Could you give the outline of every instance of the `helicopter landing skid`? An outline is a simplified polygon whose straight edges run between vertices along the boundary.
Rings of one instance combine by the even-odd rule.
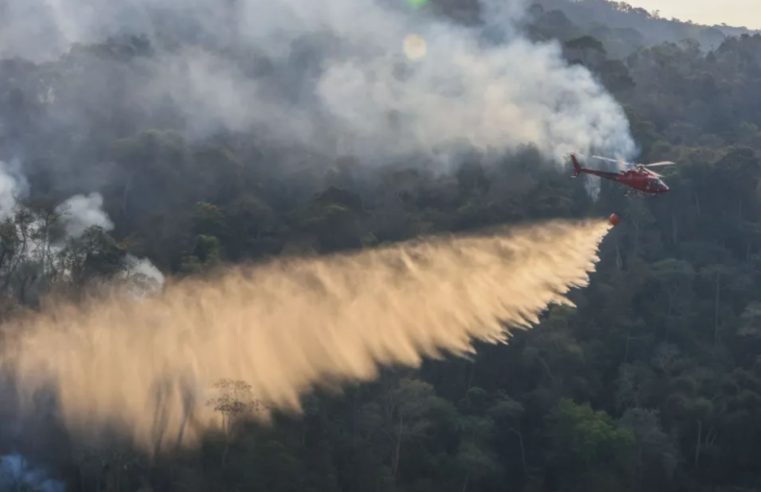
[[[650,196],[649,194],[640,191],[634,190],[628,190],[624,193],[626,197],[631,197],[642,198]]]

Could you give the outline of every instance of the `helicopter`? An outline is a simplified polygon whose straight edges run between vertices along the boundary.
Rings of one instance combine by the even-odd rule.
[[[628,168],[619,172],[611,172],[585,168],[580,165],[575,154],[571,154],[574,170],[574,177],[578,177],[581,174],[588,174],[618,182],[630,188],[637,193],[647,195],[656,195],[665,193],[671,190],[662,179],[661,175],[650,170],[650,168],[668,166],[677,164],[671,161],[664,161],[647,164],[632,164],[619,160],[597,156],[591,156],[596,159],[627,165]]]

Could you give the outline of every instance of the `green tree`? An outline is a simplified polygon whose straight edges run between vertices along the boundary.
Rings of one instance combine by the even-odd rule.
[[[625,483],[636,443],[635,434],[629,429],[618,426],[611,416],[603,411],[595,411],[590,406],[577,404],[570,400],[562,399],[548,418],[548,427],[551,446],[549,458],[557,471],[557,479],[566,490],[592,490],[601,483]]]

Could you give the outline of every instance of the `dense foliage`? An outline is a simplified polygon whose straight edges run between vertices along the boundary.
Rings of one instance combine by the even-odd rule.
[[[534,23],[531,31],[538,37],[559,39],[566,41],[588,34],[603,41],[611,54],[622,57],[641,49],[668,42],[678,42],[688,38],[698,42],[704,49],[711,50],[716,49],[727,36],[737,36],[751,33],[748,29],[723,25],[705,26],[686,21],[662,18],[658,11],[649,12],[643,8],[631,6],[624,2],[604,0],[535,0],[532,11]]]
[[[474,360],[429,361],[419,371],[388,369],[377,382],[347,389],[343,395],[307,395],[304,416],[280,416],[271,429],[235,420],[222,435],[209,435],[199,451],[179,452],[152,464],[120,445],[90,453],[64,439],[33,454],[54,466],[75,490],[147,490],[376,491],[748,491],[761,489],[761,358],[761,149],[761,35],[728,38],[708,53],[696,42],[665,43],[639,49],[623,57],[576,24],[579,35],[563,44],[569,62],[585,64],[625,107],[644,160],[676,159],[682,165],[666,172],[672,193],[659,198],[626,197],[621,188],[603,183],[598,200],[590,199],[581,180],[574,180],[529,148],[487,166],[476,155],[450,174],[434,174],[410,165],[370,169],[350,158],[327,162],[321,157],[271,148],[246,136],[222,135],[203,141],[188,141],[157,119],[154,129],[135,128],[128,101],[119,116],[91,108],[98,132],[92,135],[60,134],[62,127],[40,128],[31,88],[36,83],[97,64],[117,64],[147,48],[138,42],[79,48],[58,62],[38,66],[18,60],[0,61],[0,112],[14,115],[14,126],[4,131],[3,150],[32,138],[45,138],[45,149],[28,156],[32,194],[26,208],[0,225],[0,283],[4,318],[53,289],[73,290],[121,269],[126,252],[147,257],[172,275],[199,273],[228,262],[259,261],[277,254],[310,254],[365,247],[430,233],[476,228],[492,224],[619,213],[624,222],[607,237],[591,287],[573,294],[579,309],[552,308],[537,328],[517,335],[508,346],[482,346]],[[52,207],[84,181],[100,183],[115,230],[91,229],[85,236],[50,249],[62,235]],[[225,399],[217,408],[234,421],[238,406]],[[86,163],[107,163],[109,171],[97,176]],[[542,11],[542,30],[555,12]]]

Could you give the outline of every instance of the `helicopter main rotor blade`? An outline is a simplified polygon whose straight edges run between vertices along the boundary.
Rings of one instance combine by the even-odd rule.
[[[606,161],[611,162],[618,164],[623,162],[623,161],[605,157],[593,155],[592,158],[593,158]]]
[[[592,158],[593,158],[613,163],[617,165],[621,169],[630,169],[635,167],[635,165],[626,161],[621,158],[616,159],[600,156],[593,155]]]
[[[674,165],[677,163],[670,161],[660,161],[662,162],[658,162],[644,165],[644,166],[649,168],[652,167],[662,167],[667,166]]]

